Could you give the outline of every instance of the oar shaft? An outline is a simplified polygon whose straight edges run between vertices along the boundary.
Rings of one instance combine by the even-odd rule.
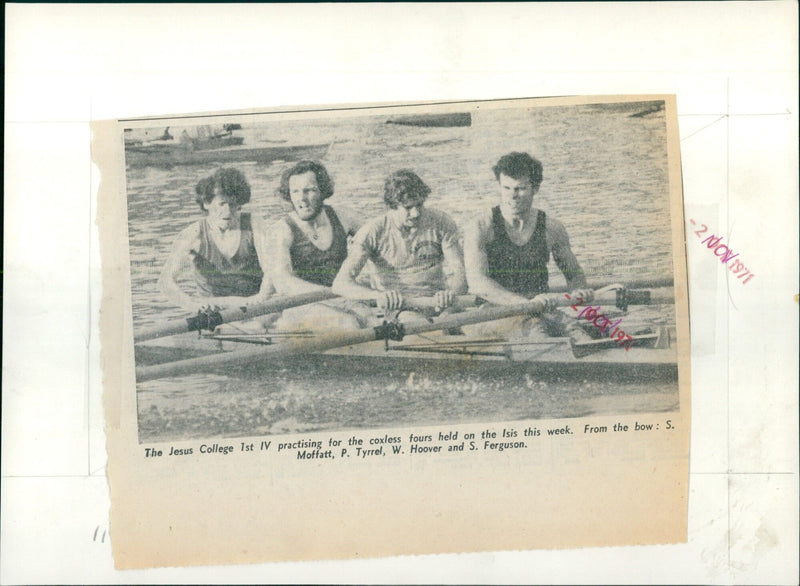
[[[177,376],[209,371],[221,366],[231,365],[248,362],[256,358],[261,357],[273,359],[281,356],[314,353],[344,346],[359,344],[379,339],[374,328],[339,332],[323,333],[311,340],[288,340],[286,344],[243,349],[216,355],[177,361],[166,364],[136,368],[136,377],[138,382],[170,376]],[[432,323],[425,320],[404,324],[405,335],[410,335],[452,328],[526,314],[534,315],[542,311],[544,305],[539,301],[530,301],[525,303],[511,306],[486,307],[478,311],[452,315],[440,318]],[[558,304],[566,304],[569,302],[565,299]]]
[[[666,287],[672,287],[674,283],[673,277],[659,277],[661,278],[640,279],[625,281],[620,281],[620,284],[629,289],[657,288]],[[603,288],[611,282],[608,278],[605,283],[589,282],[585,288],[594,290]],[[572,288],[565,286],[550,287],[550,293],[565,292],[570,292]]]
[[[286,297],[275,297],[261,303],[252,306],[224,310],[220,312],[221,323],[244,320],[294,307],[326,300],[337,296],[330,290],[305,293]],[[135,332],[134,339],[135,343],[171,335],[198,330],[190,318],[169,320],[150,327],[141,329]]]
[[[276,297],[252,306],[230,309],[219,312],[221,323],[245,320],[299,306],[334,298],[336,295],[330,290],[324,290],[285,297]],[[199,330],[192,318],[168,320],[136,331],[134,337],[135,343],[172,335]],[[622,283],[629,288],[660,287],[673,286],[673,279],[668,277],[657,279],[646,279]],[[408,309],[423,309],[434,308],[436,304],[435,298],[414,297],[404,300],[404,307]],[[463,295],[457,297],[454,306],[458,308],[467,308],[479,304],[479,298],[473,295]],[[570,290],[565,287],[555,287],[550,292],[562,292]],[[587,288],[597,289],[603,285],[590,283]]]
[[[294,340],[290,338],[279,346],[263,346],[240,349],[220,354],[183,360],[152,366],[136,368],[136,378],[138,382],[173,376],[179,376],[213,371],[220,367],[247,363],[257,358],[264,358],[268,356],[276,356],[318,352],[327,349],[372,341],[377,338],[373,328],[345,332],[321,334],[313,339]]]
[[[256,305],[225,310],[219,312],[220,323],[245,320],[299,306],[326,300],[337,297],[331,290],[318,291],[285,297],[276,297]],[[134,337],[135,343],[172,335],[199,330],[193,318],[169,320],[146,328],[137,330]],[[434,297],[411,297],[404,300],[404,307],[408,309],[423,309],[434,308],[436,304]],[[473,307],[479,303],[479,298],[473,295],[463,295],[457,297],[454,306],[460,308]],[[378,304],[371,302],[373,307]]]

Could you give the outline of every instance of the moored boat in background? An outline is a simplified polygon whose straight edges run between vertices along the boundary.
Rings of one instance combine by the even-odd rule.
[[[136,147],[126,148],[126,165],[130,167],[156,166],[165,167],[180,165],[216,163],[248,162],[267,163],[275,161],[296,161],[304,159],[322,159],[330,146],[327,144],[261,147],[249,147],[245,145],[233,146],[225,146],[200,150],[193,150],[191,146],[177,145],[160,145],[156,148],[144,147]]]
[[[425,114],[400,116],[391,118],[387,120],[387,124],[424,127],[466,127],[471,126],[471,115],[469,112],[461,113]]]
[[[274,161],[294,161],[308,158],[315,159],[324,157],[329,144],[297,145],[287,145],[263,147],[251,147],[244,144],[245,140],[243,136],[233,133],[242,127],[238,125],[202,126],[193,128],[191,133],[187,130],[182,130],[177,140],[169,131],[169,126],[161,134],[144,131],[137,134],[135,131],[126,132],[125,143],[125,154],[126,166],[131,167],[153,166],[166,167],[181,165],[216,163],[247,162],[268,163]]]

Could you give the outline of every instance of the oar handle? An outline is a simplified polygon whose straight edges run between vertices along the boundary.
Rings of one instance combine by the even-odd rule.
[[[646,289],[640,290],[623,288],[623,289],[604,292],[595,295],[592,303],[600,303],[613,304],[620,309],[625,310],[631,305],[654,305],[665,304],[674,302],[674,294],[672,290],[667,291],[661,290],[650,290]],[[569,301],[565,297],[563,305],[571,305],[580,302],[577,299]],[[586,302],[584,299],[583,303],[585,306]]]

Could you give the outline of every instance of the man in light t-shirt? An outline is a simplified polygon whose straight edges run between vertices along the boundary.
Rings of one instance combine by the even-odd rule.
[[[355,235],[352,246],[332,286],[335,292],[345,297],[361,300],[375,300],[381,308],[388,310],[401,310],[404,297],[422,296],[435,298],[438,309],[444,309],[452,305],[457,295],[466,292],[466,279],[458,228],[452,219],[444,212],[424,207],[431,190],[415,172],[405,169],[393,173],[385,182],[384,199],[388,209],[386,214],[367,222]],[[355,280],[366,265],[370,271],[370,287],[361,286]]]

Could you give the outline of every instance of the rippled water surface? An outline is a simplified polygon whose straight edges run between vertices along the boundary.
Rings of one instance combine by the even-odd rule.
[[[389,172],[405,167],[414,169],[433,190],[427,205],[447,211],[461,226],[477,211],[497,203],[498,194],[491,168],[501,155],[512,150],[528,151],[544,162],[544,181],[534,204],[565,223],[573,250],[591,280],[610,282],[634,278],[669,277],[672,273],[664,111],[637,118],[629,114],[648,108],[642,104],[620,104],[475,111],[471,128],[424,128],[386,124],[387,116],[242,125],[246,145],[331,143],[323,162],[335,180],[335,194],[328,203],[349,206],[369,217],[383,213],[382,184]],[[678,408],[677,381],[568,377],[517,367],[443,374],[432,368],[409,364],[352,373],[314,359],[310,363],[294,360],[249,372],[172,378],[137,385],[141,440],[174,439],[425,424],[579,416],[590,414],[664,411]],[[198,180],[214,171],[218,165],[128,168],[127,175],[128,208],[134,328],[186,314],[166,301],[155,284],[176,234],[200,216],[193,192]],[[284,213],[284,206],[274,195],[280,173],[289,164],[278,161],[269,164],[237,163],[253,187],[249,211],[270,219]],[[551,286],[564,282],[551,262]]]

